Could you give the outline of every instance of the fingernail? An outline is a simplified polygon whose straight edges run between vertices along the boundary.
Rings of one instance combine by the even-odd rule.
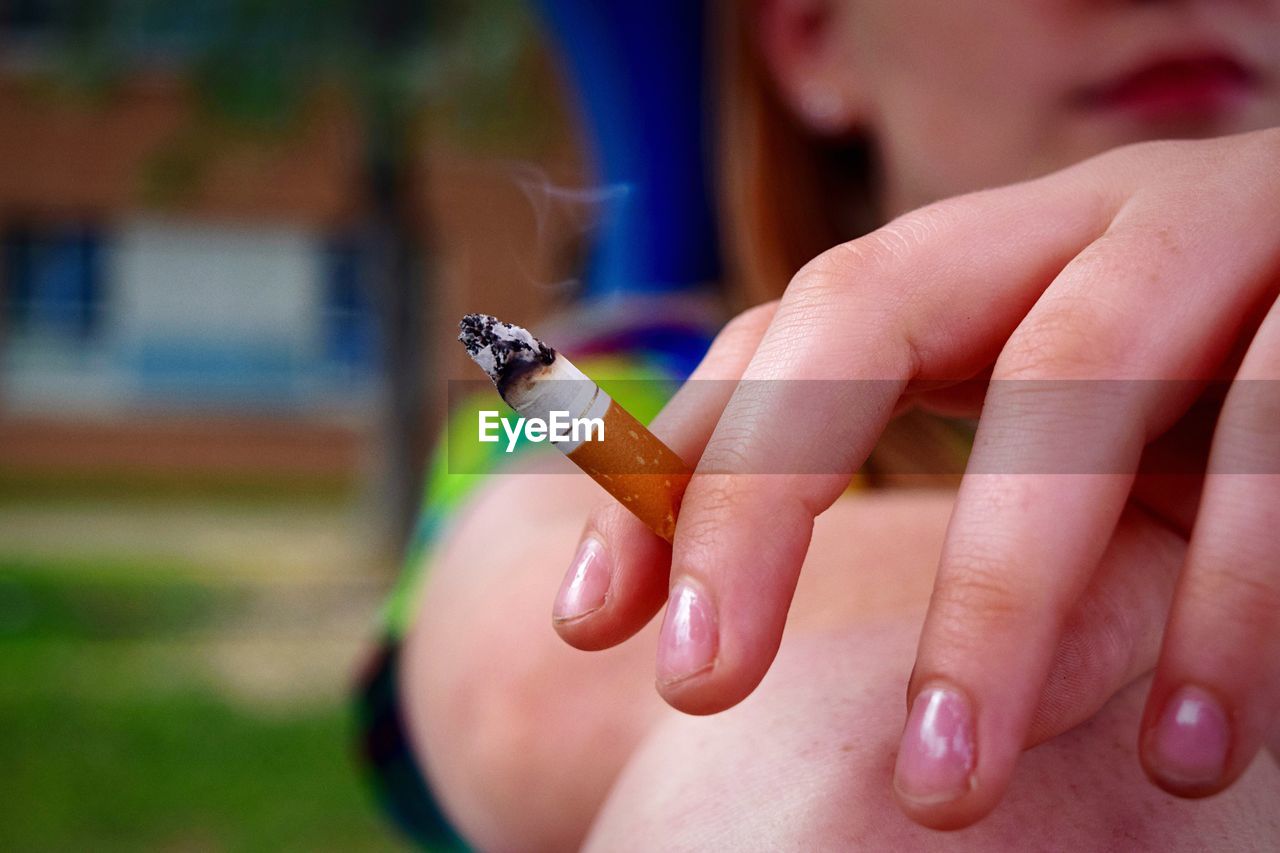
[[[681,580],[671,589],[660,634],[657,673],[659,681],[664,684],[675,683],[709,669],[714,663],[718,645],[715,612],[707,596],[689,581]]]
[[[1204,690],[1191,686],[1183,686],[1170,697],[1149,739],[1147,756],[1152,769],[1166,781],[1178,786],[1211,786],[1219,780],[1225,767],[1230,740],[1228,718],[1218,702]]]
[[[553,610],[553,619],[559,623],[580,618],[599,609],[604,605],[611,581],[611,573],[604,547],[598,539],[589,536],[582,541],[558,592]]]
[[[955,800],[972,789],[975,760],[975,743],[972,713],[966,698],[957,691],[943,687],[927,687],[917,695],[904,730],[896,762],[894,784],[902,798],[919,805],[931,805]]]

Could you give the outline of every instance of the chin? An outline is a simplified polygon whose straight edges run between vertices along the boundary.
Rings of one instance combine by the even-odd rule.
[[[1280,108],[1259,103],[1248,108],[1230,109],[1173,110],[1161,112],[1134,112],[1107,116],[1100,120],[1096,117],[1087,122],[1086,135],[1099,151],[1132,143],[1165,139],[1206,139],[1265,129],[1280,126]]]

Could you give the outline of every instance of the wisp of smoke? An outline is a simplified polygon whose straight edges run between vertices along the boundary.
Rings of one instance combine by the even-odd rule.
[[[505,165],[515,183],[529,202],[534,218],[536,241],[540,250],[549,251],[554,260],[552,265],[557,274],[563,272],[566,276],[554,281],[547,281],[526,271],[531,284],[563,293],[571,291],[577,287],[592,239],[609,219],[617,214],[631,192],[631,184],[620,183],[589,187],[567,187],[554,184],[543,170],[529,163],[513,162]]]

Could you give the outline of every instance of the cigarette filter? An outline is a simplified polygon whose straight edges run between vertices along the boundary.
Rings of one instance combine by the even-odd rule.
[[[459,339],[473,360],[489,375],[503,399],[522,417],[550,420],[552,412],[567,412],[571,418],[600,418],[603,422],[602,436],[587,432],[576,440],[552,441],[563,453],[662,538],[671,542],[681,499],[693,471],[671,450],[566,358],[522,328],[483,314],[470,314],[461,319]]]

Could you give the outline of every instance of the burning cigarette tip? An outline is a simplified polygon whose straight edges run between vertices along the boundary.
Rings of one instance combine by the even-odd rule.
[[[460,332],[458,338],[463,344],[471,358],[482,368],[500,390],[505,382],[517,368],[551,364],[556,358],[555,351],[522,327],[502,322],[491,315],[472,313],[463,317],[459,324]]]

